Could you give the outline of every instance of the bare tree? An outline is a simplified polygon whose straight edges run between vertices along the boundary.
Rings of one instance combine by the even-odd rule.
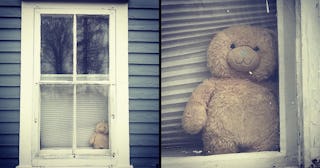
[[[78,49],[78,59],[77,57],[78,65],[78,73],[83,74],[99,74],[106,73],[107,67],[109,42],[108,41],[108,18],[105,16],[89,16],[83,15],[85,16],[78,16],[77,21],[78,29],[77,33],[78,45],[77,43]]]
[[[41,49],[42,47],[41,54],[41,73],[58,74],[67,74],[72,73],[72,47],[73,43],[72,28],[72,22],[73,24],[72,16],[60,15],[43,15],[41,21]]]
[[[73,20],[72,15],[43,15],[41,19],[41,72],[49,74],[68,74],[72,73],[73,62],[72,64],[73,56]],[[109,36],[108,32],[109,28],[108,20],[108,16],[77,15],[77,74],[102,74],[107,73],[109,57]]]

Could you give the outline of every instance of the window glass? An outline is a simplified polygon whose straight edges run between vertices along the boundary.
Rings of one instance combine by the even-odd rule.
[[[88,140],[95,130],[96,123],[103,120],[108,124],[108,114],[107,116],[108,108],[108,87],[103,85],[78,85],[77,88],[77,107],[76,105],[77,111],[77,147],[90,147]]]
[[[109,50],[108,45],[109,47],[108,22],[108,16],[81,15],[77,15],[77,74],[108,74],[108,62]]]
[[[41,103],[41,109],[40,140],[40,144],[41,148],[61,147],[65,147],[72,148],[72,139],[73,117],[73,85],[58,85],[50,84],[48,85],[41,85],[40,88],[41,95],[40,99]]]
[[[109,16],[101,15],[75,15],[53,14],[41,14],[41,66],[40,89],[41,101],[40,108],[41,122],[40,120],[41,129],[40,134],[41,148],[52,148],[56,147],[67,148],[81,147],[89,148],[92,146],[89,142],[91,136],[95,131],[96,124],[101,121],[108,123],[108,101],[109,85],[102,83],[98,85],[94,82],[105,82],[108,80],[109,66]],[[76,40],[76,44],[72,43]]]
[[[52,15],[42,14],[41,17],[41,74],[72,74],[73,70],[73,32],[73,15]]]

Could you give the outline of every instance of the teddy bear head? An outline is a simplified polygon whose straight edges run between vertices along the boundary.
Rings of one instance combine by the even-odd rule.
[[[225,29],[221,32],[217,33],[210,43],[207,55],[208,57],[208,66],[212,75],[216,77],[227,78],[244,78],[249,79],[255,81],[261,81],[269,78],[275,71],[277,62],[275,40],[273,39],[273,35],[272,31],[264,28],[249,26],[241,25],[243,26],[236,26]]]
[[[106,122],[105,121],[101,121],[97,123],[96,128],[96,133],[107,134],[109,129],[108,130],[108,126]]]

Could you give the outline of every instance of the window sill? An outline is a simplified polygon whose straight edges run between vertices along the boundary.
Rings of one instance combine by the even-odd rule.
[[[38,157],[41,158],[45,159],[56,158],[73,158],[72,149],[58,149],[60,148],[54,149],[50,149],[50,148],[48,149],[44,149],[40,150]],[[76,158],[80,158],[97,157],[106,157],[111,156],[111,150],[109,149],[99,149],[85,148],[75,149],[75,154]]]
[[[55,167],[59,167],[63,166],[66,167],[70,166],[75,167],[73,166],[80,167],[107,167],[115,165],[115,159],[111,158],[113,157],[98,156],[94,156],[96,157],[86,158],[69,158],[61,159],[63,158],[53,159],[35,158],[33,159],[32,164],[33,166],[40,167],[48,167],[46,166]]]
[[[176,164],[186,168],[191,168],[200,166],[204,168],[217,167],[217,168],[222,167],[220,168],[231,167],[251,167],[254,165],[260,168],[268,168],[272,167],[277,168],[282,168],[286,167],[289,168],[290,166],[297,167],[298,163],[296,163],[297,158],[288,158],[285,153],[279,152],[255,152],[251,153],[247,153],[225,154],[218,155],[200,156],[196,156],[174,157],[162,157],[162,167],[170,168],[176,167]]]

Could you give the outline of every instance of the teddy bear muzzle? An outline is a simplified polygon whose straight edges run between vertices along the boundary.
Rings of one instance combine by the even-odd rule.
[[[245,72],[250,72],[256,69],[258,66],[260,62],[260,58],[256,52],[251,48],[247,46],[240,46],[242,47],[238,47],[230,51],[227,57],[227,61],[230,67],[238,71]]]

